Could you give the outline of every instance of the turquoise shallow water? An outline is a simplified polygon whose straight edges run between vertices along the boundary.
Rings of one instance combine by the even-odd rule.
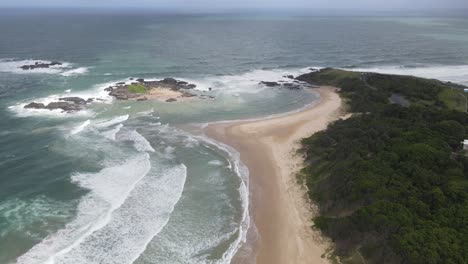
[[[294,91],[261,87],[257,82],[283,80],[285,75],[306,72],[309,67],[336,67],[423,76],[468,84],[468,20],[463,18],[399,17],[326,17],[301,16],[169,15],[150,13],[119,12],[23,11],[0,10],[0,157],[0,263],[42,263],[49,261],[65,263],[227,263],[242,242],[248,222],[247,197],[248,179],[241,177],[235,155],[201,139],[177,129],[179,125],[264,116],[295,110],[316,99],[316,95],[303,91]],[[173,77],[196,83],[200,92],[217,97],[212,100],[196,100],[184,103],[142,102],[119,102],[110,100],[102,90],[108,85],[130,77],[155,78]],[[64,94],[103,98],[104,102],[93,104],[89,110],[78,114],[66,114],[44,111],[25,111],[22,106],[29,101],[49,101]],[[64,67],[24,73],[18,66],[39,60],[65,62]]]

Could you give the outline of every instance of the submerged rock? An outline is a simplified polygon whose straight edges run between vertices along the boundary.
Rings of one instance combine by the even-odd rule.
[[[60,109],[66,112],[73,112],[77,111],[82,110],[81,106],[73,103],[63,102],[50,102],[45,108],[51,110]]]
[[[279,86],[281,85],[277,82],[262,81],[259,83],[268,87],[274,87]]]
[[[63,97],[58,99],[61,101],[65,101],[72,102],[76,104],[86,104],[87,102],[88,101],[84,99],[79,97]],[[91,100],[92,102],[92,99]]]
[[[298,84],[294,83],[285,83],[281,85],[283,86],[282,87],[292,90],[297,90],[302,88],[302,86]]]

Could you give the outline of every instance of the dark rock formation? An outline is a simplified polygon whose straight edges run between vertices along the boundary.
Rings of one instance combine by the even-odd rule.
[[[139,97],[140,95],[136,93],[130,92],[127,85],[123,86],[113,87],[109,94],[119,100],[126,100]]]
[[[297,90],[302,88],[302,86],[298,84],[294,83],[285,83],[281,85],[283,86],[282,87],[292,90]]]
[[[167,99],[166,102],[173,102],[178,101],[174,98],[169,98],[171,99]]]
[[[134,84],[142,85],[145,87],[146,91],[150,91],[152,89],[170,89],[174,91],[185,90],[196,88],[196,84],[190,84],[184,81],[179,81],[173,78],[167,78],[157,81],[145,81],[142,77],[135,80],[139,82]],[[114,86],[110,86],[105,89],[109,94],[119,100],[125,100],[134,99],[138,100],[145,93],[137,93],[130,91],[133,89],[129,89],[130,85],[128,85],[123,82],[119,82]],[[182,92],[184,97],[190,97],[195,95],[184,92]]]
[[[82,107],[79,105],[73,103],[63,102],[50,102],[45,108],[51,110],[60,109],[66,112],[73,112],[77,111],[82,110]]]
[[[45,107],[46,106],[42,103],[41,103],[32,102],[24,106],[24,108],[41,109],[44,109]]]
[[[266,81],[262,81],[259,83],[268,87],[274,87],[279,86],[281,85],[277,82],[270,82]]]
[[[34,63],[36,64],[26,65],[22,65],[24,66],[18,67],[24,70],[31,70],[39,68],[48,68],[52,66],[61,65],[63,64],[59,62],[42,63],[38,62]]]
[[[93,97],[85,100],[85,99],[78,97],[62,97],[56,102],[52,102],[46,105],[42,103],[40,103],[32,102],[24,106],[24,108],[35,109],[44,109],[53,110],[60,109],[64,111],[65,112],[75,112],[84,109],[85,105],[94,101]]]
[[[64,111],[65,112],[74,112],[82,110],[82,105],[66,102],[52,102],[47,105],[40,103],[33,102],[24,106],[24,108],[35,109],[44,109],[53,110],[60,109]]]

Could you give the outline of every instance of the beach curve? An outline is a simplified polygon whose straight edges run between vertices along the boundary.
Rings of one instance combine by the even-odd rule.
[[[250,193],[250,210],[260,239],[253,241],[255,263],[261,264],[305,263],[328,263],[325,252],[330,248],[331,244],[316,231],[311,228],[311,220],[316,211],[307,199],[306,190],[298,184],[295,175],[302,167],[302,157],[296,155],[300,140],[326,128],[329,123],[343,116],[341,97],[336,93],[337,87],[321,87],[313,90],[321,95],[319,101],[301,110],[280,116],[257,120],[250,120],[214,123],[206,125],[203,130],[206,136],[236,149],[240,154],[241,161],[246,165],[249,171]],[[234,258],[234,262],[241,262],[238,258]]]

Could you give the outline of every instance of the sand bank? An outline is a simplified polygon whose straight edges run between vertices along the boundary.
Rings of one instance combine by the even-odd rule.
[[[296,154],[300,139],[307,137],[318,131],[325,129],[328,124],[341,116],[341,108],[342,102],[334,87],[321,87],[313,90],[320,94],[320,101],[301,111],[277,117],[255,121],[239,121],[210,124],[204,130],[205,134],[209,137],[233,147],[239,152],[242,162],[248,167],[250,175],[250,196],[252,216],[260,238],[254,245],[254,251],[257,264],[329,263],[324,255],[330,244],[311,228],[311,219],[315,212],[313,206],[307,198],[305,189],[297,184],[295,176],[302,166],[302,157]]]

